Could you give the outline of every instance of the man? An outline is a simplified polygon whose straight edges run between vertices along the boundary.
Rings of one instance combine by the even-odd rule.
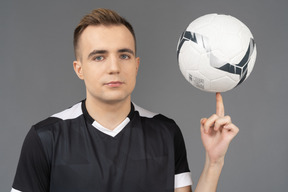
[[[167,191],[187,192],[191,191],[192,182],[188,165],[184,141],[180,130],[174,121],[160,114],[154,114],[139,107],[131,102],[131,94],[135,86],[140,60],[136,55],[136,41],[132,26],[123,18],[113,11],[105,9],[97,9],[83,18],[74,32],[74,45],[76,60],[72,63],[77,76],[85,82],[86,90],[86,99],[66,110],[56,114],[33,126],[25,138],[13,186],[12,192],[80,192],[101,191],[134,192],[147,191],[152,192]],[[224,158],[230,142],[236,136],[238,129],[231,121],[230,116],[224,116],[224,108],[221,94],[216,93],[216,113],[209,118],[201,118],[201,136],[206,152],[206,159],[204,168],[196,188],[196,192],[216,191],[218,181],[224,162]]]

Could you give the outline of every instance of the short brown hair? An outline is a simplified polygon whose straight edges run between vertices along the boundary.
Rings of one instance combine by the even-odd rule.
[[[119,15],[119,14],[112,10],[101,8],[93,10],[92,11],[92,12],[84,16],[74,31],[74,41],[73,39],[75,57],[77,58],[77,50],[79,38],[83,31],[90,25],[122,25],[126,26],[133,36],[135,44],[135,50],[136,48],[136,39],[134,31],[132,25],[124,18]]]

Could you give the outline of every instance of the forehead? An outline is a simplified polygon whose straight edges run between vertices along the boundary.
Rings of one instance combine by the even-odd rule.
[[[135,51],[135,43],[134,38],[130,31],[123,25],[96,25],[98,26],[91,25],[86,28],[82,33],[79,39],[79,47],[81,52],[91,51],[92,50],[98,49],[107,50],[115,50],[119,49],[128,48]]]

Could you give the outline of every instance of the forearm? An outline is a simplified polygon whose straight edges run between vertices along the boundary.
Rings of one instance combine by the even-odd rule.
[[[217,187],[219,179],[224,163],[224,159],[217,162],[210,162],[208,157],[206,154],[206,160],[204,168],[201,175],[199,179],[196,187],[195,192],[216,192]]]

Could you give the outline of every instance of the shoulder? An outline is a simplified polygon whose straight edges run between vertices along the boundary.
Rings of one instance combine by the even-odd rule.
[[[46,156],[50,157],[52,156],[51,147],[55,145],[56,140],[62,137],[68,135],[72,135],[68,133],[75,131],[77,127],[81,127],[80,124],[82,124],[82,114],[81,102],[79,102],[71,107],[55,114],[33,125],[30,131],[34,134],[32,139],[40,141],[46,154]]]
[[[135,111],[138,111],[140,116],[143,117],[152,118],[157,115],[158,115],[158,114],[147,110],[139,106],[134,103],[133,104]]]
[[[78,117],[83,114],[82,107],[82,102],[78,102],[80,103],[75,104],[69,108],[62,111],[51,116],[52,117],[58,118],[64,120],[74,119]]]
[[[83,102],[80,102],[60,112],[56,113],[45,119],[33,125],[33,128],[40,137],[46,136],[45,137],[49,136],[54,135],[58,132],[66,128],[68,128],[72,125],[71,121],[76,126],[78,121],[80,124],[82,113],[83,115],[81,104]]]
[[[136,112],[138,112],[141,119],[142,124],[145,124],[145,127],[150,127],[154,129],[161,130],[169,130],[169,132],[176,134],[180,132],[181,132],[178,126],[174,120],[160,113],[158,113],[152,112],[139,106],[134,103],[133,104]]]

